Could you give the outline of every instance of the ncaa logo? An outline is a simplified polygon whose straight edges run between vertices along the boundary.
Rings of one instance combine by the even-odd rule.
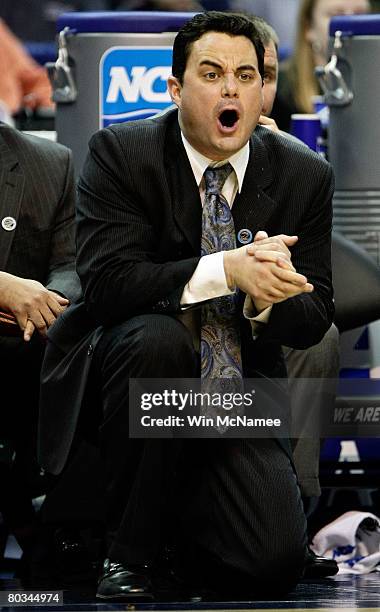
[[[149,117],[164,109],[172,103],[167,88],[167,78],[171,74],[172,54],[172,47],[113,47],[104,53],[100,62],[100,127],[105,127],[113,123]]]

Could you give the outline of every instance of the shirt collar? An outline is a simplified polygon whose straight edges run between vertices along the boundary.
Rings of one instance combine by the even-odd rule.
[[[198,187],[199,187],[206,169],[210,166],[217,167],[229,162],[234,169],[238,184],[238,191],[240,194],[242,187],[244,178],[249,159],[249,141],[237,152],[227,159],[220,162],[216,162],[206,157],[195,149],[187,140],[181,130],[181,136],[190,164]]]

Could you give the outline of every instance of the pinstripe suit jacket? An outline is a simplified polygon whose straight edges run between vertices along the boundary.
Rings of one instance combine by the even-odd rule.
[[[0,220],[11,216],[17,224],[14,230],[6,231],[0,224],[0,269],[16,276],[37,280],[50,289],[55,290],[74,301],[78,299],[81,292],[79,279],[75,271],[74,203],[75,195],[71,153],[67,148],[44,139],[24,134],[6,125],[0,123]]]
[[[180,310],[180,299],[184,286],[193,274],[199,259],[201,232],[201,206],[198,189],[180,135],[176,109],[153,119],[116,125],[97,133],[90,142],[90,149],[79,184],[77,243],[77,267],[84,293],[84,305],[67,310],[51,330],[43,372],[41,416],[41,459],[49,470],[58,471],[62,468],[74,433],[84,389],[82,373],[88,371],[91,352],[88,348],[101,333],[102,326],[109,326],[138,314],[156,312],[175,316]],[[329,164],[304,146],[258,126],[250,141],[250,156],[241,193],[236,198],[232,209],[236,232],[247,227],[254,233],[260,229],[272,234],[297,234],[299,239],[292,256],[296,269],[305,274],[315,287],[315,292],[295,297],[273,307],[269,322],[263,329],[257,340],[253,340],[249,322],[241,318],[245,372],[249,375],[279,376],[284,374],[281,344],[301,349],[319,342],[331,324],[333,315],[330,257],[332,174]],[[75,380],[78,392],[73,391],[66,406],[50,406],[50,399],[60,385],[69,388],[67,380]]]

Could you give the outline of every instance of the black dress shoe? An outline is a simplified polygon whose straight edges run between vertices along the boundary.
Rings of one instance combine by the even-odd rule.
[[[303,578],[322,578],[330,576],[337,574],[339,569],[337,564],[335,560],[326,558],[321,556],[317,556],[309,547],[308,549]]]
[[[128,566],[106,559],[103,566],[103,572],[98,582],[97,597],[102,599],[132,601],[136,600],[141,601],[150,601],[154,600],[153,589],[149,574],[149,568],[146,566]]]
[[[58,529],[54,532],[53,541],[53,548],[54,558],[57,568],[61,575],[69,577],[76,575],[80,576],[85,575],[91,576],[92,572],[92,568],[90,556],[79,530],[63,527]]]
[[[177,553],[175,547],[166,546],[159,556],[152,571],[152,580],[154,585],[154,589],[157,601],[172,601],[194,603],[198,603],[202,601],[203,597],[203,592],[199,587],[192,584],[184,575],[179,573],[177,565]]]

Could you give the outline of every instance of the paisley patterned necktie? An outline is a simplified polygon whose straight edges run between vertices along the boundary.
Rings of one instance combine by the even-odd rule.
[[[241,349],[239,324],[235,306],[236,294],[233,294],[214,299],[202,306],[201,347],[201,379],[242,379]],[[230,208],[227,201],[221,193],[224,184],[232,169],[232,165],[228,164],[215,168],[208,167],[204,174],[206,189],[203,209],[201,253],[202,256],[216,252],[230,250],[236,248],[236,243],[234,223]]]

